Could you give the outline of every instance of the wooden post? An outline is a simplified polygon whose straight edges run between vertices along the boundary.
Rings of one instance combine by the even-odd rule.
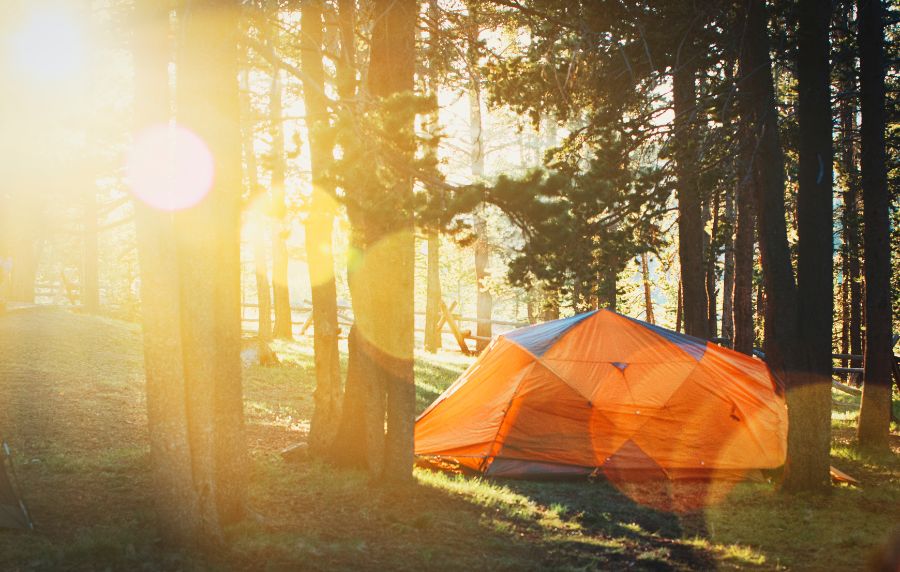
[[[461,331],[451,311],[442,300],[441,303],[441,308],[444,320],[449,326],[453,334],[457,341],[461,351],[466,355],[471,355],[471,351],[466,343],[464,334]]]
[[[439,334],[446,322],[446,317],[443,313],[443,306],[445,302],[441,301],[442,309],[442,314],[436,325],[436,329]],[[449,313],[452,314],[458,304],[455,300],[449,307]]]
[[[312,311],[310,311],[310,314],[303,324],[300,331],[300,336],[305,335],[309,327],[313,325],[313,321],[314,317]]]

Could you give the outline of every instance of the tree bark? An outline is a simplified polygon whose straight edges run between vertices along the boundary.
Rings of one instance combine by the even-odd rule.
[[[741,122],[739,150],[740,160],[736,193],[737,203],[737,224],[735,240],[735,272],[733,294],[734,335],[733,346],[736,351],[751,355],[755,344],[755,328],[753,308],[753,283],[755,232],[756,220],[753,201],[753,186],[755,178],[752,173],[752,157],[755,150],[749,136],[752,132],[746,117],[742,117]]]
[[[304,0],[301,5],[301,27],[303,31],[301,42],[301,62],[305,76],[303,83],[307,125],[310,148],[313,192],[306,224],[306,248],[312,292],[316,386],[314,396],[315,408],[310,427],[309,444],[311,454],[321,456],[332,445],[340,419],[340,405],[342,394],[338,341],[339,332],[333,246],[333,231],[337,202],[326,172],[332,162],[333,148],[328,138],[329,120],[328,106],[325,91],[325,73],[322,55],[324,33],[323,4],[320,0]]]
[[[614,253],[610,253],[607,257],[607,262],[602,276],[599,277],[603,307],[614,312],[617,311],[619,260],[618,256]],[[600,307],[600,299],[594,305],[594,309]]]
[[[725,241],[724,248],[723,278],[722,289],[722,319],[721,336],[729,340],[734,348],[735,337],[734,320],[735,256],[735,239],[736,217],[734,202],[737,184],[735,188],[725,189],[725,208],[724,218],[728,230]]]
[[[683,281],[679,280],[677,289],[676,298],[676,327],[675,325],[676,332],[681,333],[682,329],[683,321],[683,289],[682,282]]]
[[[154,490],[154,504],[161,533],[168,542],[185,547],[195,545],[201,533],[201,516],[192,473],[192,457],[188,428],[182,340],[179,324],[181,315],[180,286],[175,233],[171,214],[155,210],[142,202],[135,200],[137,241],[141,273],[141,297],[148,422]],[[148,127],[166,123],[169,119],[168,63],[169,59],[169,8],[155,0],[140,0],[135,3],[133,53],[135,68],[135,127],[138,132]]]
[[[490,249],[487,238],[487,225],[482,217],[478,216],[476,220],[475,266],[475,273],[477,288],[477,299],[476,310],[477,326],[476,331],[479,338],[490,338],[492,334],[492,296],[487,285],[490,278],[490,274],[487,269],[490,257]],[[490,342],[486,339],[477,339],[476,344],[476,351],[481,352]]]
[[[358,469],[368,469],[371,474],[381,470],[384,457],[385,390],[382,378],[376,377],[378,364],[370,360],[376,351],[368,346],[368,342],[357,326],[351,326],[348,338],[348,362],[346,386],[340,420],[335,439],[336,445],[328,457],[339,467]]]
[[[696,67],[691,50],[686,48],[673,71],[673,98],[675,118],[674,130],[677,140],[675,152],[679,222],[679,258],[681,269],[684,329],[687,334],[704,339],[708,338],[708,298],[704,283],[705,274],[701,199],[698,177],[697,152],[696,103]]]
[[[717,283],[717,268],[716,243],[719,227],[720,193],[717,189],[714,195],[712,205],[712,228],[708,241],[704,242],[707,246],[706,259],[706,292],[708,304],[708,328],[707,333],[710,338],[715,338],[718,334],[717,295],[716,287]]]
[[[861,176],[864,212],[864,228],[865,316],[866,330],[863,395],[859,418],[858,436],[861,447],[876,450],[887,450],[891,416],[892,356],[891,254],[890,235],[890,196],[887,183],[885,141],[884,7],[880,0],[858,0],[858,39],[860,58],[861,160]]]
[[[830,94],[829,33],[831,10],[831,0],[801,0],[799,6],[799,48],[797,57],[799,138],[798,247],[797,277],[800,345],[807,362],[802,387],[792,389],[797,395],[791,404],[794,428],[795,451],[802,450],[805,460],[799,468],[795,462],[786,473],[784,484],[785,490],[803,490],[829,487],[832,400],[831,395],[833,306],[833,171],[832,120]],[[802,419],[801,433],[797,431],[797,419]]]
[[[651,324],[655,324],[655,321],[651,291],[650,275],[649,268],[648,254],[644,251],[641,255],[641,260],[642,278],[644,294],[645,318],[646,321]]]
[[[182,9],[178,77],[178,119],[204,140],[215,159],[214,183],[209,193],[199,204],[175,215],[181,276],[183,353],[187,388],[188,418],[193,458],[193,470],[207,537],[219,537],[219,525],[237,521],[244,513],[244,470],[246,466],[240,352],[241,337],[240,260],[240,210],[242,175],[239,93],[237,79],[238,3],[223,3],[216,0],[196,0]]]

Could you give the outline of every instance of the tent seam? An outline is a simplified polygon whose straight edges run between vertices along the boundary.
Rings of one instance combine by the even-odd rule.
[[[497,430],[494,437],[490,442],[491,445],[481,464],[480,471],[485,473],[487,468],[483,465],[491,458],[497,455],[493,452],[500,434],[504,426],[513,402],[519,394],[526,375],[534,368],[535,361],[522,369],[521,375],[518,381],[515,389],[504,411]],[[498,448],[497,453],[500,453]]]
[[[546,364],[542,358],[537,356],[529,350],[523,346],[516,344],[519,347],[533,357],[536,363],[537,363],[543,367],[556,377],[576,393],[587,401],[592,404],[590,396],[585,396],[583,392],[581,391],[571,382],[553,368]]]

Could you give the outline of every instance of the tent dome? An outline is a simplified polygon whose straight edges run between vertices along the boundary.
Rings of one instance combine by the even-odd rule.
[[[762,361],[699,339],[677,333],[603,309],[512,331],[495,339],[474,364],[417,419],[415,430],[415,455],[443,459],[491,476],[540,477],[603,473],[610,477],[641,478],[740,478],[747,470],[778,467],[784,463],[786,451],[787,413],[782,393]]]

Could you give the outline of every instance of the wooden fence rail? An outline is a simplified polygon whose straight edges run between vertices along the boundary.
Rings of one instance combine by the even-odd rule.
[[[468,345],[467,340],[482,341],[491,341],[490,337],[476,335],[471,330],[462,327],[460,323],[489,323],[493,325],[508,327],[522,327],[531,325],[527,322],[503,320],[483,319],[463,316],[455,312],[456,302],[448,306],[442,301],[441,306],[441,313],[437,327],[440,334],[451,336],[457,343],[461,352],[467,355],[475,353]],[[312,308],[310,300],[304,300],[304,305],[298,306],[291,306],[292,326],[300,326],[298,335],[306,335],[310,327],[314,326],[311,312]],[[352,315],[347,314],[353,310],[351,306],[338,304],[338,325],[348,327],[352,326]],[[244,309],[258,309],[258,304],[246,301],[242,306],[242,323],[249,324],[258,322],[258,316],[246,316]],[[421,311],[414,311],[415,316],[424,316],[427,312]],[[423,333],[425,329],[417,326],[413,331]],[[308,315],[301,318],[296,315]]]

